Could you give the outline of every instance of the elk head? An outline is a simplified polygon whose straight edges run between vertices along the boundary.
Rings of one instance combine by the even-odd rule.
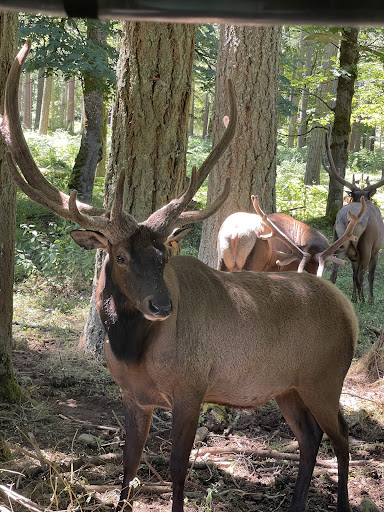
[[[378,182],[374,184],[370,184],[368,177],[366,180],[366,185],[364,188],[360,188],[356,183],[354,177],[352,182],[349,182],[339,175],[336,169],[332,155],[330,147],[330,133],[328,130],[326,133],[326,151],[329,163],[329,168],[326,164],[324,159],[324,157],[322,161],[323,165],[329,176],[333,178],[341,184],[349,189],[348,193],[351,198],[352,202],[360,202],[360,198],[363,197],[366,201],[371,200],[372,196],[376,193],[377,189],[384,185],[384,168],[382,174],[382,178]]]
[[[114,201],[110,210],[98,209],[78,201],[76,190],[69,195],[58,190],[45,179],[33,159],[23,134],[19,118],[18,105],[18,89],[21,70],[30,49],[31,43],[29,39],[18,54],[11,68],[7,82],[5,94],[4,114],[0,120],[0,131],[8,147],[7,159],[10,171],[19,188],[33,200],[46,207],[58,215],[79,224],[84,230],[75,230],[71,232],[72,237],[83,249],[102,249],[107,252],[106,271],[117,288],[116,293],[122,297],[120,303],[139,311],[149,320],[161,320],[167,318],[172,311],[172,303],[163,279],[163,271],[166,260],[165,243],[172,240],[172,234],[176,228],[203,220],[217,211],[229,194],[230,184],[228,179],[223,192],[212,205],[201,211],[185,211],[193,197],[234,137],[237,114],[234,91],[232,82],[228,79],[228,86],[230,101],[230,122],[221,139],[197,171],[193,167],[189,185],[183,194],[155,212],[145,222],[139,223],[130,215],[123,210],[123,192],[126,173],[123,169],[118,177]]]

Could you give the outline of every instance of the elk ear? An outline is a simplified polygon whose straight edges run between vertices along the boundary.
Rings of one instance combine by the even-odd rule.
[[[81,247],[87,250],[100,249],[107,250],[108,245],[108,241],[106,237],[100,233],[95,231],[87,230],[71,230],[70,234],[74,241]]]

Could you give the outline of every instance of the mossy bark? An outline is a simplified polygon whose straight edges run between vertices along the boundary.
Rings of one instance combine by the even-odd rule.
[[[81,200],[87,203],[91,203],[93,190],[94,180],[97,165],[103,156],[103,123],[105,119],[104,114],[104,78],[97,78],[89,73],[83,73],[84,120],[80,147],[71,174],[68,185],[69,190],[76,189]],[[87,26],[87,38],[89,42],[96,41],[103,44],[106,40],[107,34],[103,21],[95,23],[94,21]]]
[[[342,42],[340,48],[340,68],[342,71],[338,79],[335,107],[334,108],[334,119],[331,136],[331,150],[336,169],[340,176],[344,177],[348,159],[349,143],[351,128],[351,121],[352,101],[354,93],[355,84],[357,77],[357,67],[359,56],[359,49],[357,41],[358,35],[358,28],[343,28],[342,35],[346,38]],[[339,210],[343,205],[343,186],[333,178],[330,178],[326,212],[326,215],[333,223]]]
[[[0,389],[0,402],[15,402],[21,397],[21,390],[14,377],[12,362],[12,332],[13,298],[14,259],[15,231],[16,187],[9,173],[5,158],[6,148],[4,142],[0,138],[0,264]],[[17,13],[0,13],[0,105],[2,111],[5,82],[13,59],[16,53],[18,22]]]

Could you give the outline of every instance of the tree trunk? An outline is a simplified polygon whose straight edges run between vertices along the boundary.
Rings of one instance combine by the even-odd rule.
[[[39,129],[41,113],[44,84],[44,69],[39,69],[38,75],[37,88],[36,110],[35,117],[34,126],[34,130],[38,130]]]
[[[74,112],[75,104],[74,106],[75,94],[75,79],[74,77],[70,79],[69,80],[67,84],[67,118],[66,116],[67,130],[73,133],[74,129]]]
[[[350,122],[355,83],[357,76],[357,66],[359,55],[359,50],[357,42],[358,34],[358,28],[355,27],[342,29],[342,33],[345,38],[342,42],[340,48],[340,68],[345,72],[340,74],[338,81],[336,99],[334,111],[334,120],[332,128],[332,137],[331,150],[336,169],[339,174],[344,178],[348,157],[348,149],[351,126]],[[326,214],[333,223],[338,211],[343,206],[343,186],[333,178],[330,178]]]
[[[324,142],[325,138],[324,129],[317,121],[312,128],[309,141],[305,177],[303,182],[307,185],[320,184],[320,177],[321,161],[324,150]],[[333,44],[328,44],[325,48],[322,66],[323,73],[326,74],[333,65],[333,60],[337,54],[337,47]],[[327,102],[334,89],[334,80],[328,80],[323,82],[318,86],[317,96]],[[326,105],[318,98],[316,108],[316,118],[319,119],[323,117],[327,110]],[[329,106],[333,109],[333,104]]]
[[[102,155],[101,159],[97,164],[95,176],[98,177],[104,177],[106,173],[107,153],[107,120],[108,122],[107,115],[107,108],[104,102],[103,109],[103,115],[102,138]]]
[[[190,116],[189,131],[189,136],[193,136],[194,134],[194,124],[195,100],[195,85],[193,82],[192,88]]]
[[[361,136],[360,125],[357,121],[352,124],[351,132],[350,145],[350,149],[352,152],[356,152],[360,151],[361,140]]]
[[[21,397],[21,390],[14,377],[12,362],[12,332],[13,296],[15,225],[16,187],[9,173],[5,158],[6,148],[0,137],[0,216],[1,220],[0,227],[0,306],[0,402],[15,402]],[[18,27],[18,18],[17,13],[6,13],[0,12],[0,107],[2,112],[4,88],[9,70],[17,49]]]
[[[218,140],[223,130],[223,116],[229,113],[227,79],[232,78],[239,107],[237,128],[235,139],[209,175],[208,204],[212,202],[223,189],[226,178],[231,177],[231,191],[229,197],[217,213],[204,222],[199,254],[200,259],[214,268],[217,262],[216,241],[219,228],[226,217],[237,211],[252,211],[251,194],[259,195],[262,207],[268,212],[275,211],[276,143],[278,117],[277,98],[279,59],[279,50],[281,27],[277,26],[254,27],[221,25],[215,92],[213,128],[213,145]]]
[[[83,75],[84,118],[83,123],[83,128],[80,147],[73,167],[68,185],[68,189],[76,189],[79,197],[83,202],[91,203],[92,197],[94,180],[97,164],[102,159],[103,149],[104,98],[103,89],[104,79],[98,79],[88,73]],[[106,41],[107,35],[105,27],[105,22],[92,20],[87,29],[87,39],[90,43],[95,42],[102,43]]]
[[[208,131],[209,116],[210,108],[210,94],[206,93],[205,99],[205,103],[203,120],[203,124],[202,137],[203,139],[207,137]]]
[[[31,129],[32,125],[32,87],[31,74],[28,72],[25,73],[24,90],[24,106],[23,123],[27,129]]]
[[[307,87],[304,87],[302,91],[301,102],[300,107],[299,122],[297,142],[297,148],[303,148],[306,144],[306,138],[307,126],[308,112],[307,114],[309,96]],[[313,45],[313,41],[307,41],[304,43],[305,51],[305,68],[304,77],[309,77],[312,73],[311,65],[312,66]]]
[[[183,24],[167,24],[123,22],[123,37],[117,69],[117,93],[113,119],[111,156],[106,177],[106,205],[110,204],[118,172],[124,167],[127,171],[125,195],[125,209],[139,221],[143,221],[154,211],[180,194],[185,184],[186,156],[188,136],[195,26]],[[95,292],[94,288],[90,311],[82,342],[87,350],[94,352],[103,344],[104,333],[94,305]]]
[[[292,149],[295,145],[295,141],[297,137],[297,132],[298,128],[297,124],[298,114],[298,108],[300,99],[300,95],[296,87],[292,89],[292,90],[290,99],[294,110],[294,112],[290,118],[288,131],[287,146]],[[304,32],[302,29],[300,36],[298,51],[298,56],[300,60],[304,60]],[[299,69],[300,68],[296,67],[293,78],[297,78],[299,75]]]
[[[39,129],[39,133],[42,135],[46,135],[48,132],[49,119],[50,107],[51,97],[52,95],[53,77],[48,75],[45,79],[43,96],[42,103],[42,110]]]

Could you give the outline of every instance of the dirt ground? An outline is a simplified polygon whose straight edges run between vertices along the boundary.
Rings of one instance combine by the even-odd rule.
[[[48,327],[23,330],[22,341],[15,346],[14,361],[17,375],[27,394],[25,402],[11,406],[0,404],[0,430],[11,452],[11,460],[0,463],[0,503],[15,512],[48,510],[111,511],[117,502],[122,472],[123,417],[119,391],[101,362],[90,361],[74,349],[65,349],[56,329]],[[209,429],[199,431],[206,435],[191,456],[191,466],[186,485],[185,512],[197,511],[233,512],[250,511],[267,512],[288,510],[298,467],[298,452],[295,440],[275,404],[271,402],[257,411],[232,411],[222,424],[215,410],[202,413],[202,426],[208,423]],[[349,485],[350,499],[353,511],[384,510],[384,382],[369,383],[358,373],[352,369],[346,381],[342,397],[345,414],[350,427],[351,445],[351,461]],[[156,410],[139,475],[140,484],[136,501],[136,510],[171,512],[171,491],[168,461],[171,445],[170,412]],[[308,511],[336,511],[336,462],[329,441],[323,440],[309,493]],[[71,339],[75,348],[81,327],[69,326],[66,332],[66,340]],[[15,493],[32,501],[20,504],[10,490],[11,486]]]

